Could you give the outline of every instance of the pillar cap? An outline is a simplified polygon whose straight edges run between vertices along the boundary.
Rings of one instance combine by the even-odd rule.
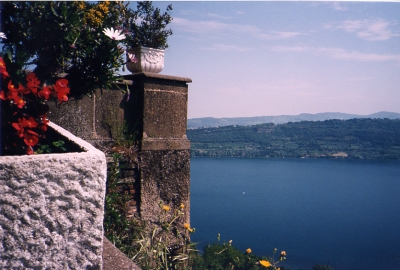
[[[140,78],[151,78],[167,80],[178,81],[187,83],[191,83],[192,81],[190,78],[174,76],[167,75],[154,73],[144,72],[140,73],[137,73],[125,75],[123,76],[125,80],[134,80]]]

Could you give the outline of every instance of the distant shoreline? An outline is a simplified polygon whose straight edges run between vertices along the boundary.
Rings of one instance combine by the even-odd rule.
[[[305,113],[297,115],[264,116],[248,117],[220,118],[208,117],[198,118],[194,118],[188,119],[188,129],[204,128],[211,127],[219,127],[233,125],[239,125],[244,126],[261,124],[266,123],[282,124],[290,122],[311,121],[320,121],[338,119],[338,120],[361,119],[365,118],[378,119],[400,119],[400,113],[390,112],[385,112],[380,112],[368,115],[346,114],[347,113],[330,112],[311,114]]]
[[[191,157],[216,157],[271,158],[314,158],[337,159],[365,159],[374,160],[385,159],[400,160],[400,119],[373,119],[368,118],[364,119],[310,121],[292,122],[276,125],[271,123],[247,126],[229,126],[209,128],[187,129],[187,136],[191,143]]]

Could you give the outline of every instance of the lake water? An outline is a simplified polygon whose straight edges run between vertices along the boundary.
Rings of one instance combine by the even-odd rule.
[[[233,240],[233,245],[243,251],[250,247],[256,255],[270,255],[275,248],[287,251],[287,260],[281,264],[293,270],[302,269],[311,269],[316,264],[328,264],[336,270],[375,269],[396,270],[400,269],[400,161],[331,160],[323,159],[243,159],[227,158],[223,159],[203,158],[192,158],[191,163],[191,225],[197,229],[192,236],[192,241],[197,242],[199,250],[208,243],[217,242],[217,234],[221,233],[221,242]]]

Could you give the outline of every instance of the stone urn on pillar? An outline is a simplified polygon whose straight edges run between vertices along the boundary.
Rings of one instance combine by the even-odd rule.
[[[160,73],[164,67],[164,51],[168,46],[167,40],[170,35],[172,35],[172,30],[167,28],[168,24],[172,22],[172,18],[170,14],[172,10],[172,5],[168,5],[164,13],[163,14],[159,8],[154,8],[151,1],[143,1],[137,3],[137,9],[132,15],[126,26],[130,34],[127,34],[124,43],[127,48],[126,54],[127,58],[126,66],[128,70],[134,74],[143,72],[150,73]]]
[[[159,73],[163,70],[164,66],[164,50],[144,47],[138,47],[136,48],[132,48],[127,50],[127,61],[126,66],[129,71],[133,73],[139,73],[143,72],[154,73]]]

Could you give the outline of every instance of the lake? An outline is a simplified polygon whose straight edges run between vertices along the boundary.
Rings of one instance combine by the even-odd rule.
[[[192,236],[192,241],[197,242],[199,250],[208,243],[217,242],[217,234],[221,233],[221,242],[233,240],[232,244],[244,252],[247,248],[251,248],[256,255],[271,255],[274,248],[287,251],[287,260],[280,265],[292,269],[311,269],[316,264],[328,264],[336,270],[400,269],[400,161],[378,161],[330,159],[281,159],[191,158],[191,225],[197,229]]]

